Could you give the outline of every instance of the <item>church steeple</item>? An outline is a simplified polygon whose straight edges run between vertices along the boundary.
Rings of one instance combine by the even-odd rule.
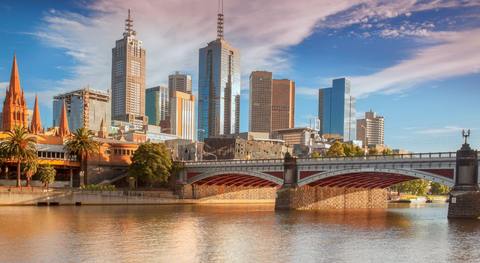
[[[37,96],[36,94],[32,121],[31,120],[30,132],[34,134],[42,133],[42,127],[41,122]]]
[[[61,117],[59,131],[59,135],[62,137],[66,137],[70,135],[70,129],[69,131],[67,116],[65,103],[63,100],[63,105]]]
[[[13,64],[12,69],[11,78],[9,88],[6,92],[6,94],[4,102],[3,113],[2,112],[3,118],[2,127],[4,131],[12,130],[16,126],[21,126],[27,128],[27,114],[26,103],[22,89],[21,89],[18,71],[16,58],[16,54],[14,54]]]

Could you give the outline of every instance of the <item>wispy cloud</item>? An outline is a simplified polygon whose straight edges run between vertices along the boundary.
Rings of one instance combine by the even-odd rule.
[[[420,134],[441,134],[448,133],[459,132],[466,129],[458,126],[444,126],[443,128],[433,129],[424,130],[415,132],[415,133]]]
[[[411,88],[422,83],[433,80],[440,81],[449,77],[464,75],[474,73],[478,68],[480,64],[480,38],[476,37],[480,34],[480,29],[470,30],[471,31],[442,33],[442,43],[437,45],[420,50],[409,59],[404,60],[393,66],[368,76],[354,77],[350,77],[355,84],[352,88],[352,94],[357,97],[363,97],[374,92],[380,92],[384,94],[389,94],[398,93]]]

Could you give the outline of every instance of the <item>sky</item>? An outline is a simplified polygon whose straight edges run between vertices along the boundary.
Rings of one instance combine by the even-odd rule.
[[[385,144],[392,148],[420,152],[457,151],[463,142],[461,130],[471,129],[469,141],[473,148],[480,148],[480,0],[430,0],[426,1],[338,0],[258,0],[254,1],[224,0],[225,28],[224,38],[242,52],[241,131],[248,131],[248,77],[253,70],[265,70],[273,72],[274,78],[288,78],[296,83],[295,127],[307,127],[311,117],[318,117],[318,89],[330,87],[333,78],[348,77],[352,84],[352,95],[357,98],[357,118],[363,118],[366,111],[372,110],[385,118]],[[167,86],[168,75],[176,71],[193,76],[193,93],[197,95],[198,79],[198,50],[216,38],[216,17],[218,10],[216,0],[184,0],[168,1],[146,0],[115,0],[15,1],[1,0],[0,5],[0,100],[2,102],[10,79],[13,56],[16,52],[21,85],[25,92],[28,108],[32,110],[36,93],[39,99],[42,122],[47,127],[52,126],[52,104],[54,95],[86,87],[106,91],[111,85],[111,50],[124,31],[124,21],[130,7],[135,30],[147,53],[146,87]]]

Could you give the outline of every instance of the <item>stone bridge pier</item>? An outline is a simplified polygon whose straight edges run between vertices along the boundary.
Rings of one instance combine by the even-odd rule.
[[[371,189],[359,187],[357,188],[344,186],[344,187],[315,186],[305,185],[299,187],[298,184],[299,175],[297,167],[296,159],[289,156],[286,156],[284,164],[284,183],[281,188],[277,190],[275,206],[275,210],[291,210],[314,209],[334,209],[357,208],[385,208],[387,205],[387,194],[385,189]]]

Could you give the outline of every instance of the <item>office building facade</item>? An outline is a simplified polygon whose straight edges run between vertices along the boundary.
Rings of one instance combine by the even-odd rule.
[[[192,94],[192,77],[189,75],[185,74],[181,74],[177,71],[173,74],[169,75],[168,80],[168,98],[170,102],[174,94],[172,92],[177,91],[189,94]],[[169,103],[168,110],[167,116],[168,115],[169,116],[171,112],[170,110],[171,108]]]
[[[333,79],[333,85],[331,88],[319,89],[319,103],[318,116],[321,122],[320,127],[321,135],[327,138],[336,137],[341,137],[345,141],[355,140],[356,103],[356,99],[350,95],[351,85],[350,80],[343,78]]]
[[[385,118],[380,116],[376,116],[376,113],[371,110],[365,113],[365,118],[357,120],[357,128],[356,139],[363,142],[363,146],[373,144],[380,145],[384,145],[384,132]]]
[[[111,83],[112,95],[111,111],[113,120],[128,122],[139,128],[148,123],[148,119],[145,115],[145,84],[146,62],[146,50],[143,48],[142,41],[135,39],[136,31],[132,30],[133,22],[130,17],[130,9],[125,24],[125,31],[122,39],[117,40],[115,46],[112,50],[112,79]]]
[[[104,92],[91,89],[87,87],[87,88],[77,90],[67,93],[61,94],[54,96],[53,107],[53,127],[60,127],[63,106],[65,103],[67,121],[69,129],[74,132],[79,128],[84,127],[93,131],[100,131],[101,122],[103,121],[107,131],[110,131],[111,125],[111,113],[110,94]]]
[[[161,86],[156,86],[158,87],[154,87],[146,89],[145,102],[145,112],[148,119],[148,125],[159,125],[160,121],[165,120],[168,114],[169,100],[169,89]]]
[[[177,91],[175,91],[172,98],[171,105],[171,134],[179,136],[183,139],[195,141],[195,96],[193,95]]]
[[[288,79],[273,79],[272,102],[272,120],[271,129],[273,130],[294,128],[295,99],[295,83]]]
[[[223,14],[218,14],[217,40],[211,41],[206,47],[199,49],[199,66],[198,87],[199,93],[198,104],[198,140],[201,141],[205,138],[216,135],[227,134],[238,132],[240,127],[240,89],[241,67],[241,52],[231,46],[229,42],[223,39]]]
[[[272,117],[272,96],[273,80],[271,72],[263,71],[253,71],[250,76],[249,99],[249,132],[261,132],[268,133],[271,131]]]

